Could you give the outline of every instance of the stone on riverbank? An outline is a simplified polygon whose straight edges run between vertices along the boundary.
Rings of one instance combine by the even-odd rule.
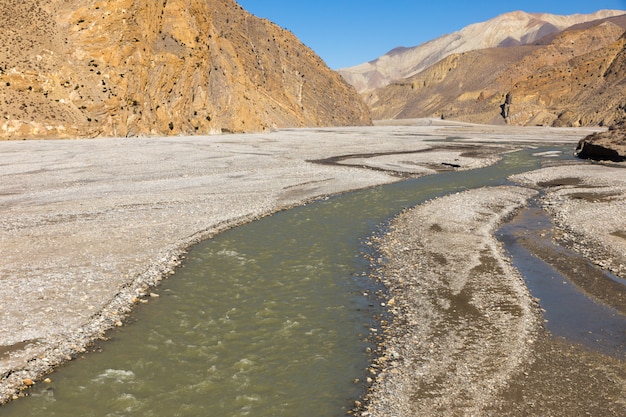
[[[596,132],[580,140],[576,149],[575,155],[583,159],[588,159],[600,161],[622,162],[626,161],[626,127],[614,127],[604,132]]]

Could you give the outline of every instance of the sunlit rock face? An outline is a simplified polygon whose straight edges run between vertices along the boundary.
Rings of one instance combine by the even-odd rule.
[[[283,127],[371,124],[369,113],[361,98],[338,74],[330,70],[321,59],[288,31],[248,13],[232,0],[4,0],[0,22],[0,139],[114,136],[139,136],[261,131]]]
[[[556,33],[575,25],[625,14],[620,10],[601,10],[591,14],[557,15],[542,13],[529,13],[518,11],[503,14],[487,21],[473,24],[453,33],[445,35],[414,47],[399,47],[372,61],[351,67],[338,70],[345,79],[362,93],[383,87],[395,81],[410,77],[451,55],[481,49],[497,47],[506,47],[531,44],[548,35]],[[428,19],[427,15],[419,18]]]
[[[429,117],[440,117],[479,123],[526,125],[577,126],[608,126],[626,122],[626,100],[623,93],[626,86],[626,36],[626,15],[577,25],[560,32],[549,35],[530,45],[523,45],[482,49],[450,55],[430,67],[411,77],[396,81],[387,86],[364,94],[374,119]]]

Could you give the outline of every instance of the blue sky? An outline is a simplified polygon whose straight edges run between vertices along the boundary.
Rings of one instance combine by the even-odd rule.
[[[256,16],[266,18],[291,31],[305,44],[314,50],[333,69],[356,65],[376,58],[398,46],[415,46],[442,35],[456,31],[470,24],[488,20],[500,14],[517,10],[558,14],[590,13],[602,9],[626,10],[626,0],[540,0],[514,1],[490,0],[486,1],[446,0],[413,1],[401,0],[373,1],[369,0],[237,0],[240,5]]]

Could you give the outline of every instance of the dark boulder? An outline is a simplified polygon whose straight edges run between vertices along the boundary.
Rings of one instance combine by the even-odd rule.
[[[619,127],[617,128],[611,128],[607,131],[594,133],[580,140],[574,154],[580,158],[601,161],[622,162],[626,162],[626,127]]]

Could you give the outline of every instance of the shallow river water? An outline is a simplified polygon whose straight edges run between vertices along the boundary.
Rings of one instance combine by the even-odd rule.
[[[528,150],[510,154],[497,165],[479,170],[438,174],[329,198],[276,214],[225,232],[190,250],[184,266],[155,290],[159,296],[138,307],[128,325],[110,332],[110,339],[100,349],[59,369],[50,376],[52,383],[39,382],[29,398],[18,400],[0,409],[1,416],[168,416],[343,416],[365,389],[363,382],[368,376],[368,334],[376,332],[376,316],[383,311],[373,293],[378,290],[368,277],[367,237],[399,211],[440,195],[476,187],[506,183],[505,176],[539,167],[540,161]]]
[[[530,206],[523,210],[510,222],[503,226],[495,233],[512,259],[512,263],[522,274],[531,293],[538,298],[545,311],[546,326],[552,335],[563,337],[593,349],[622,358],[626,358],[626,317],[613,307],[601,303],[585,294],[573,283],[552,266],[541,259],[520,242],[520,237],[528,233],[549,231],[552,227],[551,219],[542,208]],[[567,249],[553,244],[548,234],[548,239],[536,238],[543,240],[544,250],[555,251],[562,262],[573,262],[581,256]],[[623,285],[626,284],[623,280],[592,266],[589,261],[583,260],[598,273]],[[579,272],[589,274],[589,271]]]

